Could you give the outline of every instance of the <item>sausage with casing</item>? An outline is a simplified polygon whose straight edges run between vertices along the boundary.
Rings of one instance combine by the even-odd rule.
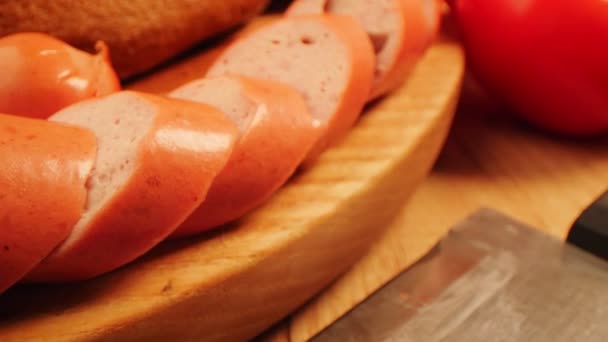
[[[365,104],[371,89],[375,59],[372,46],[366,34],[358,23],[350,17],[327,15],[286,17],[256,29],[231,43],[214,62],[208,71],[207,76],[232,74],[270,80],[291,86],[302,94],[313,117],[321,123],[325,131],[307,155],[305,163],[309,164],[328,147],[334,145],[344,137],[357,120]]]
[[[322,14],[346,15],[355,18],[364,28],[373,44],[376,55],[375,75],[370,100],[377,98],[391,91],[404,82],[418,60],[438,33],[440,11],[437,0],[297,0],[287,9],[287,15],[294,16],[299,15]]]
[[[47,121],[0,114],[0,293],[19,280],[34,267],[68,236],[84,211],[87,195],[86,184],[95,160],[97,146],[94,134],[89,130]]]
[[[104,43],[100,42],[96,45],[97,51],[94,55],[74,48],[66,43],[46,34],[36,33],[19,33],[0,38],[0,69],[2,73],[0,80],[0,112],[8,113],[15,115],[45,119],[60,109],[79,101],[112,93],[120,89],[120,84],[109,60],[108,49]]]
[[[206,199],[196,211],[174,232],[172,236],[181,236],[190,235],[228,222],[240,217],[262,203],[276,191],[290,176],[301,162],[321,134],[320,125],[312,117],[302,96],[292,88],[275,82],[236,76],[217,76],[193,81],[174,90],[169,96],[212,105],[219,109],[240,128],[240,138],[227,165],[215,179]]]
[[[129,91],[124,91],[106,97],[82,102],[68,107],[52,116],[50,121],[67,123],[91,129],[97,137],[98,151],[95,168],[90,179],[86,211],[68,238],[27,276],[28,281],[68,281],[90,278],[112,270],[137,258],[168,236],[204,199],[213,179],[227,163],[238,134],[235,126],[218,110],[210,106]]]

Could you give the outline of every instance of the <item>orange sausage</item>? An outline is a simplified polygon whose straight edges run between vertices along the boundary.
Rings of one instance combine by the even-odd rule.
[[[307,156],[305,163],[309,164],[328,147],[340,141],[348,132],[360,115],[371,89],[375,59],[372,46],[366,34],[355,20],[349,17],[326,15],[313,15],[282,18],[270,24],[265,25],[236,40],[221,54],[208,71],[208,76],[233,74],[275,81],[291,86],[302,94],[313,117],[321,123],[325,131]]]
[[[84,210],[87,192],[85,184],[94,163],[96,151],[95,135],[88,130],[45,121],[0,114],[0,294],[21,278],[34,267],[68,236]]]
[[[89,128],[95,132],[99,146],[95,169],[89,182],[88,205],[87,210],[68,238],[26,278],[30,281],[68,281],[90,278],[112,270],[129,262],[142,255],[173,232],[202,202],[214,178],[226,164],[238,135],[236,127],[219,111],[210,106],[128,91],[124,91],[109,96],[72,105],[50,117],[54,121],[67,122]]]
[[[58,110],[71,104],[87,98],[104,95],[116,91],[120,88],[119,80],[110,63],[107,47],[102,42],[98,43],[98,52],[94,56],[74,48],[67,44],[46,34],[38,33],[17,33],[0,39],[0,69],[3,73],[0,83],[0,112],[4,112],[22,116],[45,119]]]
[[[296,0],[287,10],[287,15],[321,14],[325,13],[339,15],[346,15],[355,18],[363,27],[373,43],[377,58],[374,83],[370,97],[371,100],[386,94],[401,84],[407,77],[422,54],[437,35],[439,23],[440,12],[436,0],[377,0],[373,1],[361,0]]]
[[[304,158],[321,133],[318,123],[312,118],[301,95],[291,88],[274,82],[242,77],[214,77],[191,82],[173,91],[170,96],[210,104],[220,109],[241,128],[241,136],[227,165],[214,181],[206,199],[198,209],[174,232],[173,236],[181,236],[190,235],[234,220],[261,204],[287,180]]]

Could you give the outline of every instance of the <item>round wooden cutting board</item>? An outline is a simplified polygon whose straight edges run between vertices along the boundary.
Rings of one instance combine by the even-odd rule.
[[[262,207],[231,226],[209,234],[186,240],[165,242],[142,258],[122,269],[89,281],[54,285],[18,285],[0,296],[0,341],[94,340],[99,341],[239,341],[253,337],[301,305],[349,268],[383,232],[386,226],[431,168],[447,135],[460,91],[464,70],[464,55],[458,43],[443,36],[426,54],[407,83],[387,97],[369,106],[358,124],[341,144],[327,151],[311,169],[299,172]],[[157,93],[167,91],[187,80],[202,76],[209,62],[221,47],[215,47],[177,62],[128,87]]]

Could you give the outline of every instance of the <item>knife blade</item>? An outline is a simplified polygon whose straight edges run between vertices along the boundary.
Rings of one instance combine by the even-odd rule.
[[[608,216],[601,216],[604,221],[597,219],[597,207],[604,211],[606,202],[597,202],[581,215],[572,228],[570,243],[566,243],[490,209],[481,209],[454,227],[427,255],[313,338],[313,342],[336,341],[549,341],[604,341],[608,339],[608,325],[604,322],[608,311],[608,262],[583,249],[589,236],[602,236],[602,224]]]
[[[585,209],[577,219],[571,228],[567,237],[566,241],[590,252],[604,259],[608,259],[608,191],[596,199],[589,207]]]

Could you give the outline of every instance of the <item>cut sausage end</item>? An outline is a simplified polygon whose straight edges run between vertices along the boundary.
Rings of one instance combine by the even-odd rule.
[[[69,107],[50,118],[51,121],[66,123],[90,129],[95,133],[98,145],[97,157],[94,170],[87,183],[88,191],[86,210],[71,236],[70,240],[77,239],[79,229],[87,225],[92,213],[96,212],[108,202],[112,194],[119,191],[133,173],[136,163],[133,159],[137,154],[138,147],[154,122],[155,113],[145,101],[127,92],[118,94],[93,101],[84,102],[78,106]]]
[[[294,88],[303,96],[314,119],[326,128],[326,133],[312,149],[308,161],[312,160],[326,148],[341,139],[356,121],[369,95],[373,74],[374,59],[373,48],[366,34],[354,20],[348,17],[312,15],[308,16],[288,17],[263,27],[236,41],[219,57],[209,70],[207,76],[238,75],[277,82]]]
[[[312,117],[302,96],[293,88],[276,82],[239,76],[216,76],[190,82],[173,91],[170,96],[211,105],[223,111],[226,116],[241,126],[241,137],[227,165],[214,181],[206,199],[196,211],[173,233],[173,237],[180,237],[189,235],[224,224],[240,217],[259,205],[264,201],[287,180],[304,158],[321,133],[316,122]]]
[[[288,8],[287,15],[294,16],[316,14],[330,14],[354,17],[367,33],[376,53],[375,78],[370,100],[386,93],[402,83],[413,66],[415,61],[426,47],[435,34],[434,28],[437,18],[435,0],[428,1],[422,0],[378,0],[374,1],[352,0],[297,0]]]
[[[26,277],[27,281],[68,281],[86,279],[108,272],[137,258],[168,236],[204,199],[212,181],[228,161],[238,134],[235,126],[219,111],[210,106],[129,91],[125,91],[97,99],[78,103],[55,114],[50,120],[88,128],[94,132],[99,145],[95,168],[89,181],[88,207],[68,238]]]
[[[257,106],[242,94],[242,85],[238,80],[227,77],[215,77],[196,80],[186,84],[172,91],[169,96],[174,98],[192,101],[200,103],[208,104],[215,107],[224,113],[239,129],[242,135],[247,130],[255,114]]]

